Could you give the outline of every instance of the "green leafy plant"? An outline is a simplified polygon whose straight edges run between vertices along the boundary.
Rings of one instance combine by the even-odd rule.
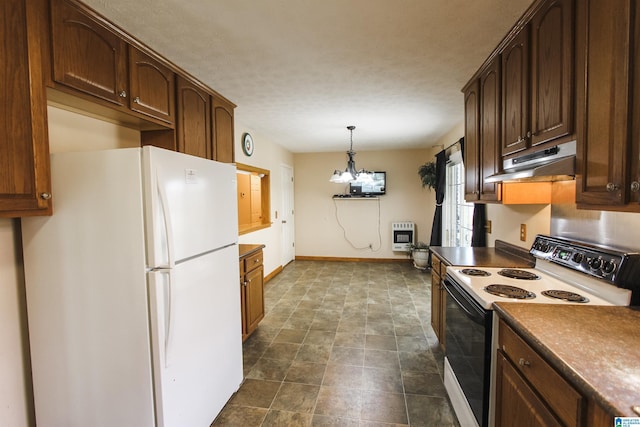
[[[418,172],[421,179],[422,185],[424,187],[434,189],[436,185],[436,166],[435,162],[427,162],[419,167]]]

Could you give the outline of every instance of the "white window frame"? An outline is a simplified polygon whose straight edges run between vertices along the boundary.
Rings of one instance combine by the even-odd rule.
[[[465,177],[465,173],[461,151],[456,151],[449,156],[446,165],[445,195],[443,203],[442,240],[442,245],[446,247],[470,247],[472,238],[473,226],[473,212],[474,204],[464,201]]]

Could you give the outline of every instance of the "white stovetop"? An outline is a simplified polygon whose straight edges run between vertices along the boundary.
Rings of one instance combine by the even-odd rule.
[[[553,271],[547,272],[537,268],[525,268],[519,269],[540,275],[540,280],[527,280],[508,278],[497,273],[503,268],[487,267],[472,267],[492,274],[486,277],[470,276],[460,271],[471,267],[447,266],[447,274],[453,277],[457,283],[470,293],[483,308],[490,310],[492,302],[518,302],[556,304],[607,305],[628,305],[630,292],[585,276],[576,276],[571,272],[560,270],[560,274],[556,276]],[[536,296],[532,299],[520,299],[506,298],[488,293],[484,288],[491,284],[497,284],[515,286],[533,292]],[[569,302],[544,296],[541,292],[545,290],[559,290],[577,293],[589,299],[586,303]]]

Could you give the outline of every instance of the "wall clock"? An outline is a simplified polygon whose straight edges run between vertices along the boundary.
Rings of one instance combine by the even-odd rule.
[[[254,143],[252,138],[250,134],[248,133],[244,133],[242,143],[242,149],[244,153],[246,156],[250,156],[253,154],[254,148]]]

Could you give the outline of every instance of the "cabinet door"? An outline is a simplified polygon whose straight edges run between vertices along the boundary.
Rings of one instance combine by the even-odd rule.
[[[480,174],[479,170],[480,118],[480,103],[479,82],[476,80],[464,89],[465,128],[464,153],[465,179],[465,195],[464,197],[467,202],[472,202],[479,199],[479,178]]]
[[[496,385],[496,408],[495,427],[510,427],[514,426],[525,427],[552,426],[562,426],[562,425],[528,384],[513,367],[500,350],[498,351],[497,358]]]
[[[176,123],[176,127],[178,146],[178,151],[200,157],[211,159],[213,158],[212,150],[211,129],[211,107],[209,94],[205,92],[181,76],[177,77],[177,89],[178,117]]]
[[[130,46],[129,57],[130,94],[129,107],[132,110],[163,121],[170,124],[174,124],[175,112],[175,77],[173,72],[163,64],[134,47]]]
[[[529,72],[529,59],[528,26],[525,26],[514,38],[501,53],[502,57],[502,146],[501,151],[504,156],[526,149],[529,130]]]
[[[633,102],[632,111],[636,113],[631,116],[633,121],[632,125],[631,148],[631,170],[629,188],[631,192],[631,201],[636,209],[640,201],[640,113],[640,75],[640,64],[635,64],[633,72]],[[634,46],[633,58],[640,58],[640,2],[634,2],[634,12],[633,10],[634,21],[633,48]]]
[[[0,216],[11,217],[51,213],[50,188],[49,152],[48,144],[46,99],[39,46],[39,41],[34,35],[36,31],[27,31],[27,22],[32,23],[41,11],[33,10],[35,3],[22,0],[3,0],[0,5],[0,14],[2,21],[0,28],[0,43],[3,47],[0,51],[0,96],[3,112],[0,116]]]
[[[538,145],[569,134],[573,131],[573,86],[574,80],[573,51],[573,0],[552,0],[546,2],[545,6],[532,18],[531,27],[531,102],[532,106],[531,117],[532,134],[531,139],[531,146]]]
[[[246,313],[247,317],[246,321],[247,333],[250,334],[256,329],[260,321],[264,316],[263,278],[264,267],[262,265],[257,268],[245,274],[245,291]]]
[[[53,77],[55,81],[62,84],[120,106],[126,105],[127,89],[127,45],[120,37],[88,16],[66,0],[51,1],[52,37],[52,55]]]
[[[234,156],[234,106],[220,97],[212,95],[213,131],[214,160],[227,163],[232,163],[235,161]]]
[[[484,184],[484,178],[496,173],[501,169],[500,142],[500,111],[501,105],[500,90],[501,86],[500,71],[500,60],[495,58],[480,78],[480,126],[479,161],[480,175],[479,180],[480,200],[495,201],[500,199],[500,185],[495,183]]]
[[[578,204],[604,205],[608,206],[625,204],[629,196],[629,189],[626,185],[628,169],[629,149],[629,132],[630,30],[631,2],[624,0],[599,1],[594,0],[576,2],[577,14],[577,85],[580,89],[577,94],[578,113],[577,118],[576,200]]]

